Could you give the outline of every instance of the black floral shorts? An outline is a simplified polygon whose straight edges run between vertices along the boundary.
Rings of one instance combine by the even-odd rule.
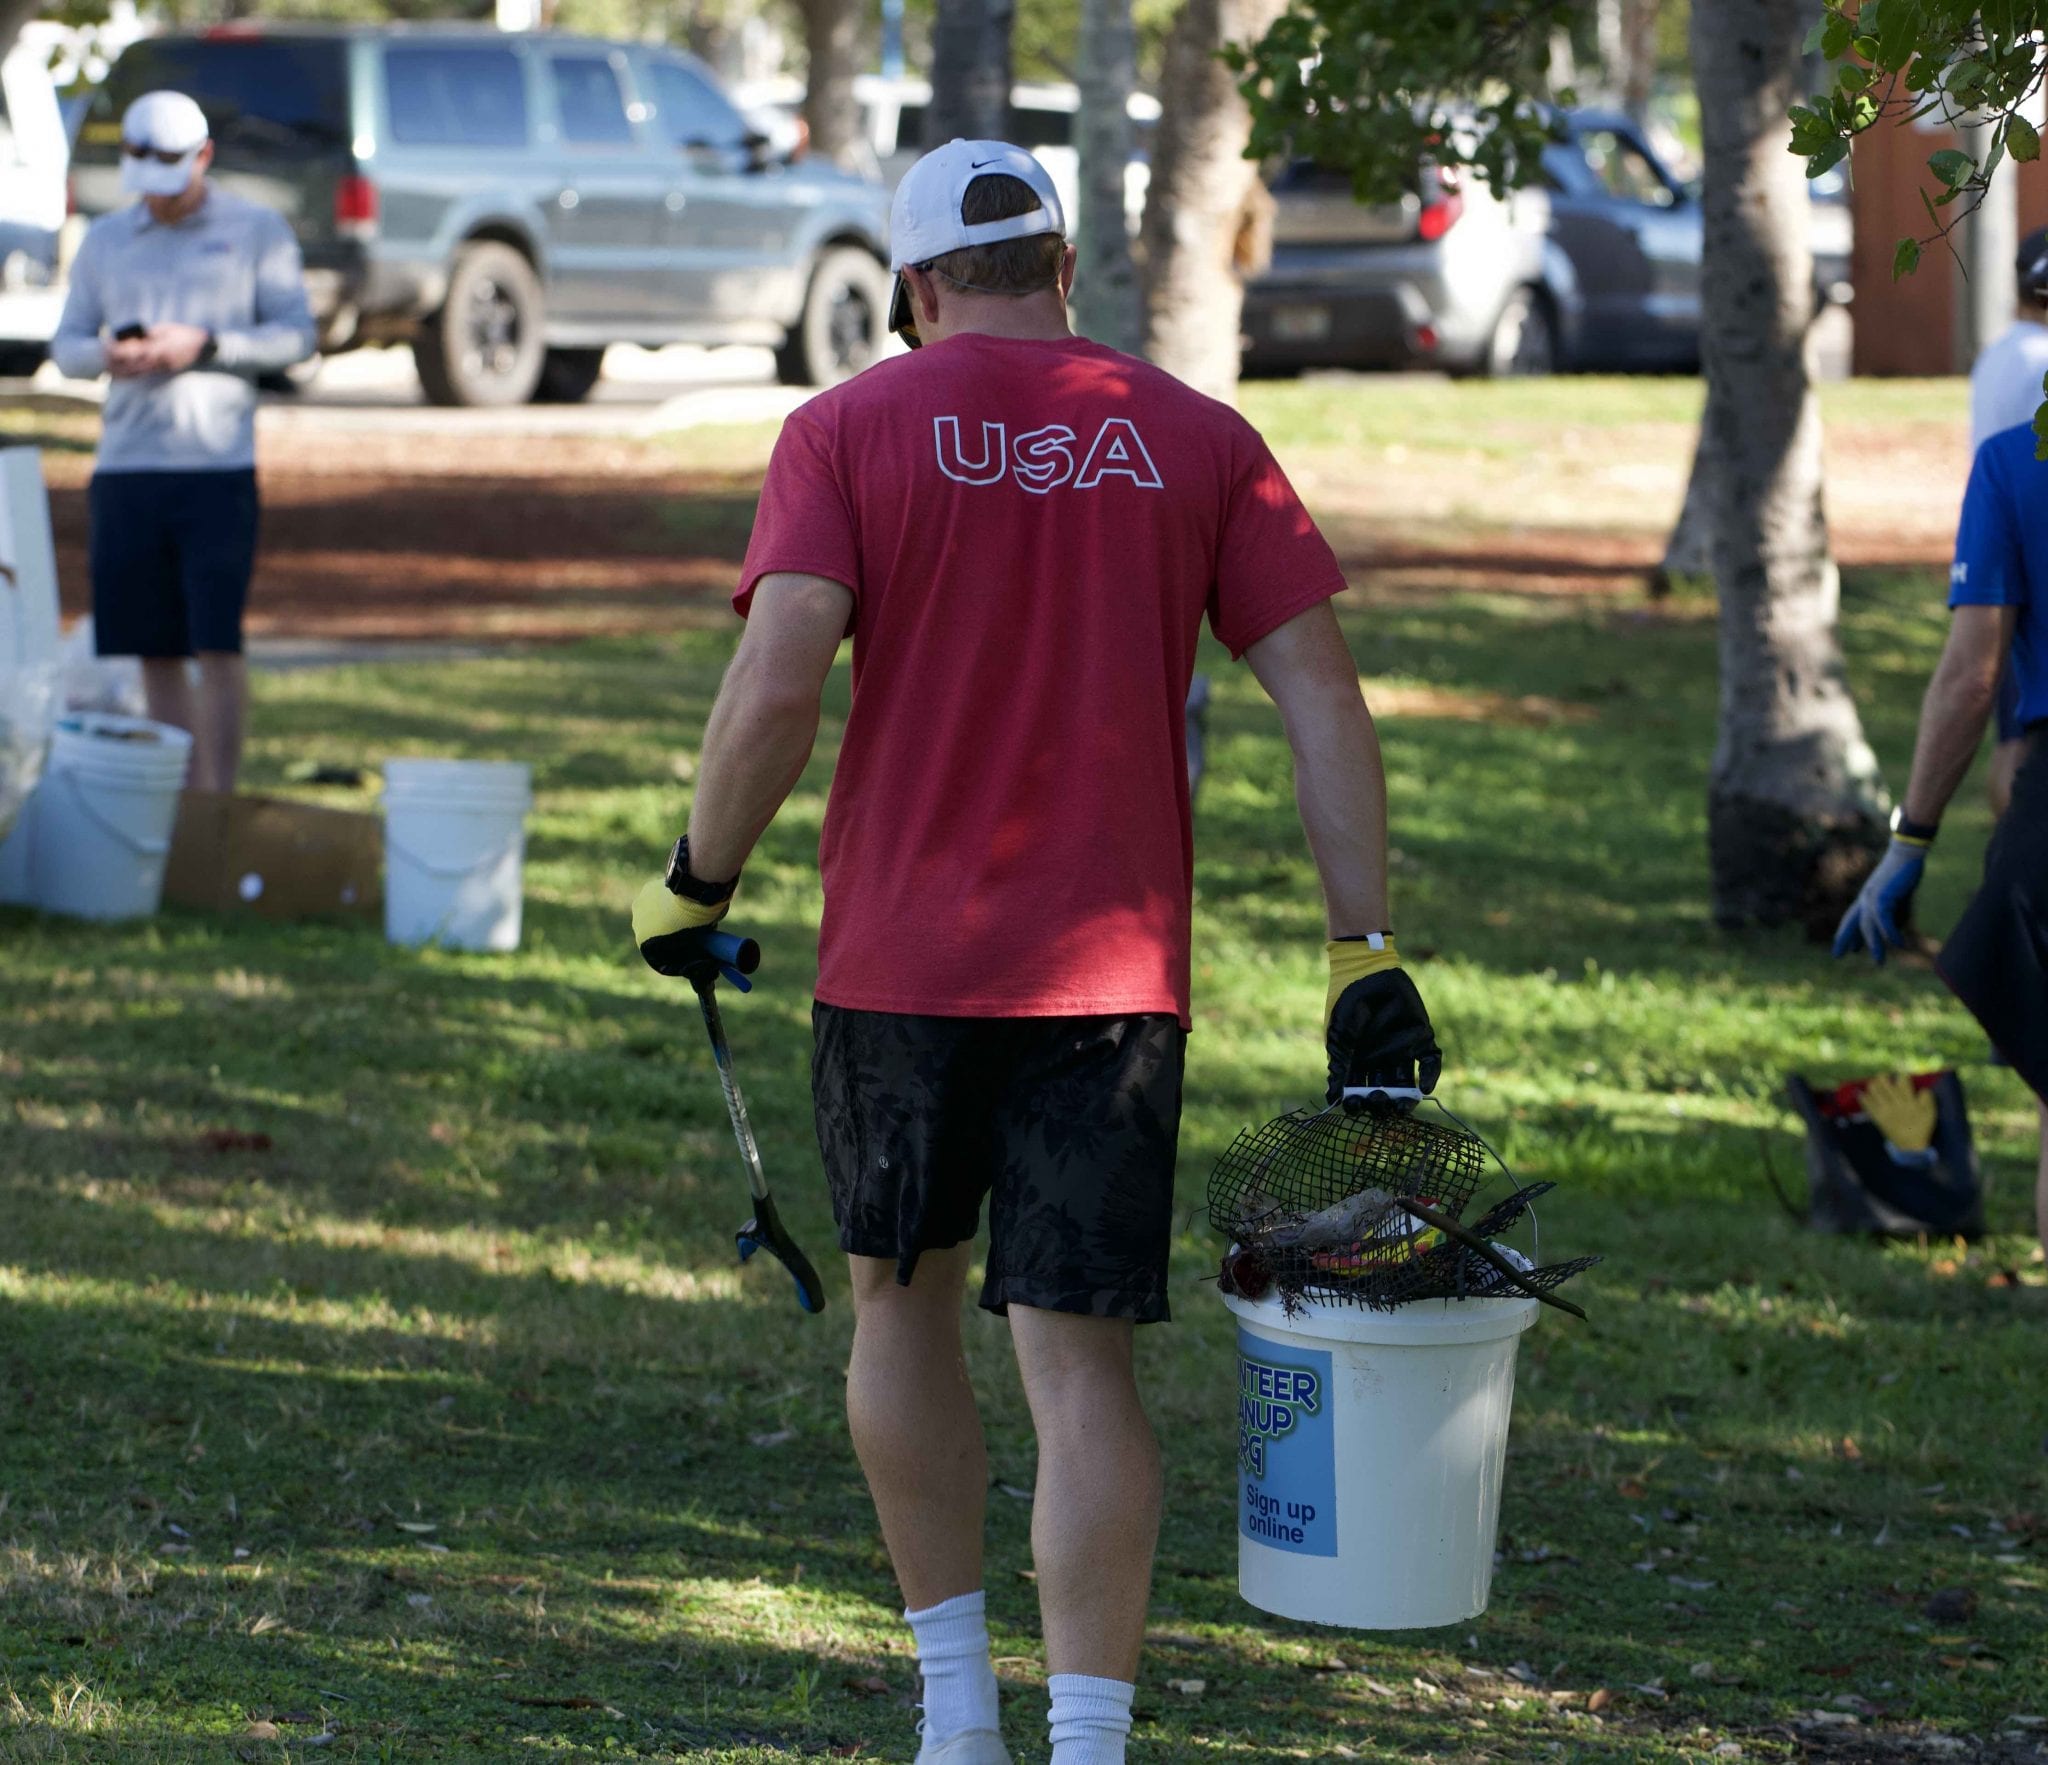
[[[991,1241],[981,1305],[1000,1314],[1010,1305],[1147,1322],[1167,1319],[1166,1280],[1186,1034],[1172,1015],[1068,1018],[955,1018],[860,1011],[819,1003],[814,1008],[813,1082],[818,1136],[844,1251],[896,1261],[898,1281],[907,1285],[921,1251],[950,1248],[976,1236],[983,1196],[989,1197]]]

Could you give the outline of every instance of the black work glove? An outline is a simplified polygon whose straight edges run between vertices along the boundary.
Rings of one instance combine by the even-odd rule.
[[[1442,1059],[1426,1009],[1411,979],[1399,966],[1391,937],[1382,937],[1377,948],[1365,939],[1334,940],[1327,945],[1331,973],[1326,1008],[1326,1049],[1329,1061],[1326,1100],[1333,1105],[1346,1100],[1346,1092],[1378,1091],[1396,1107],[1408,1107],[1433,1090],[1441,1073]]]

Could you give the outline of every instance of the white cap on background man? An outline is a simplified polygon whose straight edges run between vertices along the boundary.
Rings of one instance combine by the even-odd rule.
[[[131,195],[169,197],[181,194],[190,186],[195,160],[210,137],[209,125],[199,105],[186,94],[164,89],[143,95],[132,103],[122,119],[122,189]]]

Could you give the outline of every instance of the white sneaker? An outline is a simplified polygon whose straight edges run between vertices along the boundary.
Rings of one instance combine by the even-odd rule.
[[[940,1745],[926,1740],[919,1751],[917,1765],[1013,1765],[999,1732],[989,1729],[975,1729],[961,1732]]]

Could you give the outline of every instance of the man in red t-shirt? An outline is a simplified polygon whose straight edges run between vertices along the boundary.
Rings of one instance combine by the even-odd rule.
[[[1329,599],[1345,586],[1336,561],[1261,439],[1238,415],[1143,362],[1071,336],[1065,308],[1075,264],[1054,186],[1030,154],[998,142],[952,142],[915,165],[894,199],[892,325],[914,345],[793,413],[774,451],[735,603],[749,624],[709,719],[687,835],[635,905],[636,939],[664,973],[700,973],[747,856],[807,763],[839,641],[852,635],[853,696],[820,842],[824,906],[814,1027],[817,1130],[857,1309],[847,1397],[851,1431],[904,1594],[924,1676],[924,1765],[1005,1765],[981,1594],[987,1455],[960,1348],[960,1305],[985,1196],[991,1219],[982,1305],[1007,1314],[1040,1448],[1033,1540],[1050,1675],[1053,1765],[1123,1765],[1160,1508],[1159,1455],[1132,1377],[1133,1325],[1166,1318],[1173,1172],[1189,1001],[1192,840],[1182,714],[1203,617],[1280,707],[1329,918],[1328,1096],[1427,1091],[1441,1064],[1426,1014],[1387,932],[1384,785],[1374,729]]]

